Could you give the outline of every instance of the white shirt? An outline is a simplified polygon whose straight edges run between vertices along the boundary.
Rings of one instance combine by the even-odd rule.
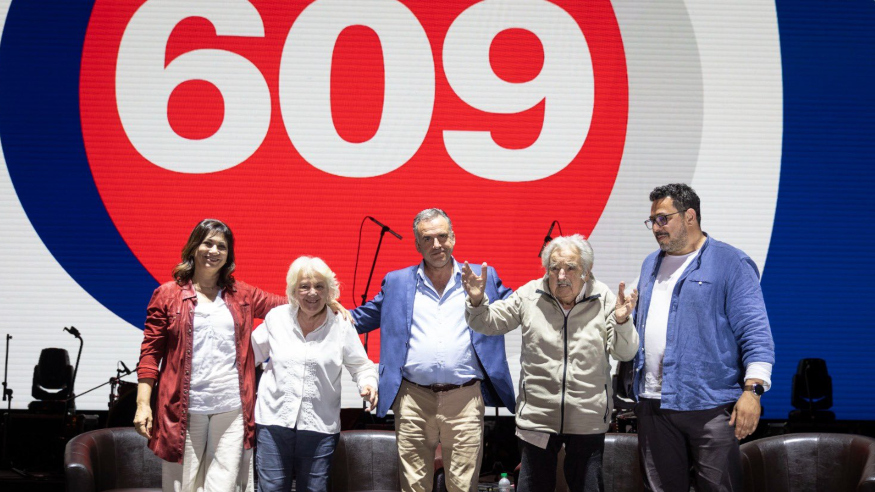
[[[673,292],[677,282],[687,267],[698,254],[699,249],[686,255],[664,255],[654,284],[647,316],[644,341],[645,354],[644,375],[642,382],[644,389],[640,393],[641,397],[653,399],[661,399],[661,393],[663,369],[663,360],[666,346],[667,326],[670,306]]]
[[[234,321],[230,311],[222,298],[220,290],[214,302],[199,301],[194,308],[193,332],[192,339],[193,344],[191,372],[189,412],[197,414],[213,414],[226,412],[241,408],[240,384],[236,362],[236,347]]]
[[[270,310],[264,321],[251,335],[256,365],[269,358],[258,387],[255,415],[256,424],[274,425],[329,434],[340,433],[341,377],[341,366],[346,367],[361,392],[366,385],[377,389],[377,374],[374,364],[368,359],[357,333],[351,324],[328,309],[325,322],[305,337],[297,321],[297,307],[283,305]]]
[[[465,305],[466,295],[461,280],[461,271],[453,260],[454,270],[441,296],[439,295],[432,282],[425,274],[422,263],[417,271],[416,286],[407,359],[402,369],[402,376],[415,383],[423,385],[440,384],[462,384],[475,378],[480,379],[484,378],[473,348],[470,330],[465,319]]]

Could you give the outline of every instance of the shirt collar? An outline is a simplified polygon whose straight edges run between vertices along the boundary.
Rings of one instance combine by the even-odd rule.
[[[451,260],[453,264],[453,272],[452,277],[458,279],[461,275],[461,271],[458,263],[451,256]],[[419,265],[417,269],[416,273],[419,279],[424,280],[428,279],[424,272],[424,268],[425,264],[424,259]]]

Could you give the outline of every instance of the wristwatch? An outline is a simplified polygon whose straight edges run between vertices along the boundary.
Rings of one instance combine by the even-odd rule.
[[[765,389],[763,385],[758,383],[756,383],[752,385],[747,385],[743,387],[744,391],[750,391],[754,393],[755,395],[760,396],[765,392]]]

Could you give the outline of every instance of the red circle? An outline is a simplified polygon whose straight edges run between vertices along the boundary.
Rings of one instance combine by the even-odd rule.
[[[589,133],[577,156],[562,170],[541,180],[526,182],[502,182],[471,175],[449,157],[443,139],[445,130],[489,132],[498,143],[508,148],[524,148],[540,135],[541,117],[538,106],[518,114],[492,114],[469,106],[457,96],[443,72],[442,46],[451,23],[475,1],[403,2],[413,13],[429,39],[435,70],[435,96],[431,124],[417,152],[403,166],[385,175],[362,179],[339,177],[315,168],[298,154],[285,129],[279,103],[279,65],[288,31],[309,2],[252,0],[264,24],[264,36],[217,36],[208,21],[191,22],[174,30],[166,54],[169,61],[182,52],[200,48],[230,51],[251,62],[265,78],[272,100],[270,127],[259,149],[243,163],[221,172],[187,174],[164,169],[144,159],[131,144],[119,119],[114,87],[119,45],[129,21],[145,0],[96,0],[86,34],[81,64],[80,99],[84,142],[95,183],[112,220],[134,254],[158,281],[166,281],[192,226],[206,216],[226,220],[235,232],[239,278],[279,294],[285,291],[284,276],[290,262],[302,253],[321,256],[336,273],[343,286],[342,301],[350,307],[359,300],[380,229],[365,222],[358,273],[354,267],[359,246],[358,234],[364,215],[374,216],[405,236],[402,242],[389,236],[383,241],[369,297],[376,293],[383,273],[421,261],[415,250],[410,227],[414,214],[427,207],[441,207],[451,215],[457,240],[455,258],[495,266],[506,284],[514,288],[544,273],[536,256],[551,221],[558,220],[566,234],[592,232],[611,194],[623,153],[628,112],[628,84],[622,39],[610,0],[556,0],[585,34],[592,61],[594,102]],[[495,68],[507,81],[531,78],[537,62],[513,59],[503,47],[528,42],[524,34],[509,32],[497,39]],[[358,127],[349,133],[343,129],[354,113],[334,107],[338,130],[347,138],[361,138],[375,127],[371,113],[377,102],[372,98]],[[373,43],[365,42],[359,50],[352,42],[345,57],[373,57]],[[376,92],[375,72],[365,76],[368,91]],[[358,276],[354,299],[352,289],[354,274]],[[336,102],[350,95],[331,94]],[[355,87],[354,81],[347,81],[345,90]],[[555,190],[563,190],[559,201]]]
[[[211,83],[201,80],[190,80],[179,84],[172,92],[168,102],[167,113],[170,126],[177,134],[185,138],[194,140],[208,138],[217,132],[221,126],[224,114],[224,100],[221,93],[217,87]]]
[[[543,45],[535,34],[530,31],[518,28],[505,30],[498,33],[491,43],[489,57],[492,69],[499,78],[512,83],[524,83],[535,79],[542,69],[544,61]]]

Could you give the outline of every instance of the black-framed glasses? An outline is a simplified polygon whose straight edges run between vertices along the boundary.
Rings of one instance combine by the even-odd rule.
[[[653,216],[643,222],[648,229],[652,229],[653,225],[655,224],[663,228],[669,221],[671,216],[684,212],[686,210],[682,210],[674,213],[654,216]]]

